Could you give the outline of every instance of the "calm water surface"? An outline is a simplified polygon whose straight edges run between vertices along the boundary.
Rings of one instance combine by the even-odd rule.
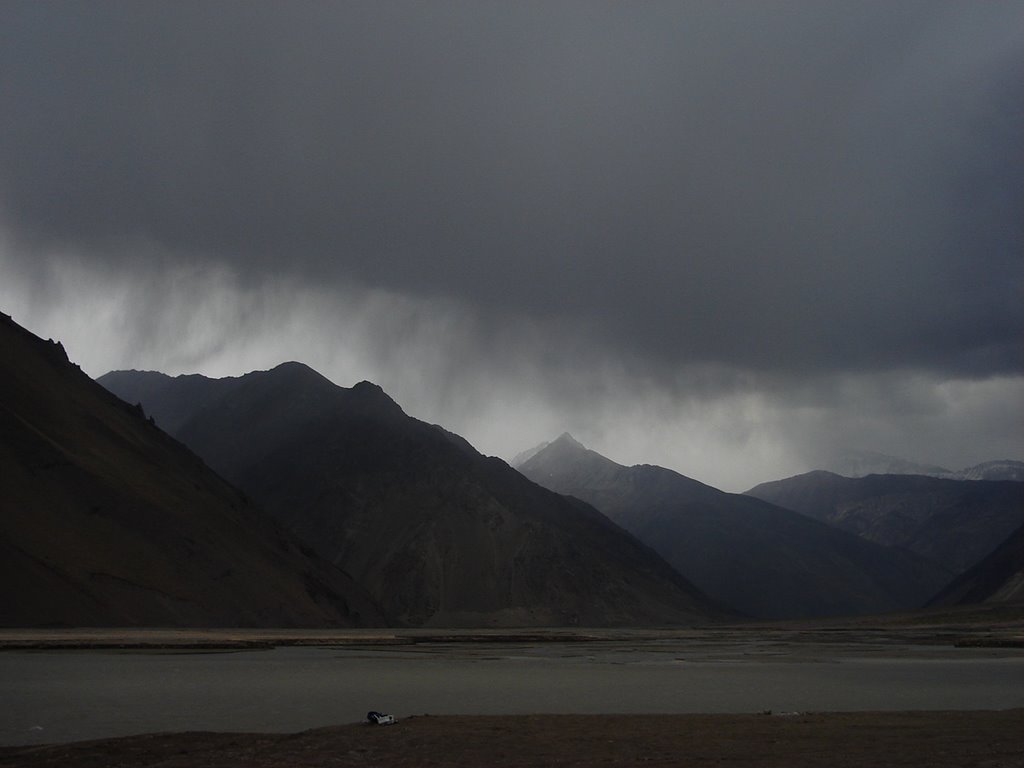
[[[887,648],[883,653],[848,652],[841,647],[700,646],[679,643],[638,647],[609,643],[531,645],[436,645],[365,648],[296,648],[226,653],[0,652],[0,743],[7,745],[68,741],[148,732],[194,730],[291,732],[320,726],[360,721],[371,708],[396,714],[647,713],[941,709],[1000,709],[1024,706],[1024,652],[914,647]]]

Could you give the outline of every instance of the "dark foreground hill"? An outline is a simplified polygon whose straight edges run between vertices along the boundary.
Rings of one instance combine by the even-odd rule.
[[[141,411],[122,402],[69,363],[60,345],[40,340],[3,314],[0,323],[0,626],[347,626],[382,623],[383,618],[371,599],[338,569],[303,552],[298,544],[192,453],[145,419]]]
[[[871,475],[860,478],[847,478],[821,470],[782,480],[761,484],[746,493],[752,496],[795,510],[811,517],[835,525],[876,543],[909,549],[938,563],[958,574],[973,566],[990,553],[1024,522],[1024,483],[1009,481],[955,480],[911,475]]]
[[[919,607],[951,577],[948,573],[914,556],[875,545],[786,509],[750,497],[726,493],[667,469],[648,465],[628,467],[617,464],[564,435],[537,452],[526,452],[527,459],[517,468],[524,474],[545,487],[586,500],[663,555],[674,567],[710,595],[754,617],[791,618],[879,612]]]
[[[365,381],[349,389],[338,387],[305,365],[292,363],[228,380],[191,376],[172,378],[157,373],[113,372],[99,381],[127,400],[140,402],[212,466],[248,492],[318,553],[351,573],[398,622],[439,626],[628,625],[691,623],[708,618],[717,608],[650,550],[592,508],[539,487],[497,459],[481,456],[462,438],[408,416],[380,388]]]

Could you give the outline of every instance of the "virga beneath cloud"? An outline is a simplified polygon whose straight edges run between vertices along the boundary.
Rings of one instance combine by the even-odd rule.
[[[505,455],[566,429],[617,460],[664,463],[701,479],[735,487],[801,468],[827,444],[850,444],[955,466],[1023,452],[1024,223],[1024,8],[1018,3],[616,3],[120,3],[10,2],[0,7],[0,216],[4,237],[0,302],[36,331],[60,337],[91,374],[122,366],[227,375],[299,357],[341,383],[375,379],[412,412],[460,431],[487,451]]]

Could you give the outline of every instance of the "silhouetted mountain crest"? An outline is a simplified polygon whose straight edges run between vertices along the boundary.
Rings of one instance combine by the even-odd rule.
[[[357,383],[350,389],[352,401],[359,407],[374,409],[381,413],[389,413],[395,415],[404,415],[403,409],[377,384],[365,380]]]
[[[171,379],[155,389],[148,377],[111,376],[100,379],[123,397],[140,401],[158,417],[168,402],[187,411],[175,434],[208,462],[266,506],[288,528],[328,560],[342,566],[373,594],[393,620],[413,624],[458,625],[675,624],[692,622],[724,612],[677,573],[655,553],[592,508],[534,485],[499,459],[483,457],[459,436],[407,416],[378,386],[364,381],[347,390],[287,367],[226,380],[205,380],[191,398],[183,399]]]
[[[276,372],[279,374],[291,374],[297,376],[306,377],[328,381],[328,379],[314,369],[302,362],[292,360],[283,362],[264,372]],[[254,373],[260,373],[259,370]]]

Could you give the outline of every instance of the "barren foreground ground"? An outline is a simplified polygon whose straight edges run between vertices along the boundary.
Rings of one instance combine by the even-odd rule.
[[[905,766],[1006,768],[1024,766],[1024,709],[1006,711],[725,715],[457,716],[425,716],[409,718],[391,726],[344,725],[285,735],[200,733],[160,734],[52,746],[0,748],[0,766],[82,768],[127,766],[221,768],[245,766],[470,766],[830,766]]]

